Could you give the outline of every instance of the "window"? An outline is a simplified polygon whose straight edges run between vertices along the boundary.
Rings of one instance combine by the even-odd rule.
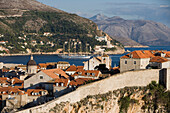
[[[30,84],[30,87],[34,86],[32,85],[34,84]]]
[[[125,64],[127,64],[127,61],[125,61]]]
[[[60,84],[56,83],[56,87],[57,86]]]
[[[88,77],[90,74],[91,73],[87,73]]]
[[[40,79],[43,79],[43,77],[44,76],[40,75]]]
[[[136,64],[136,61],[134,61],[134,64]]]
[[[64,83],[61,83],[62,88],[64,85]]]
[[[95,76],[95,73],[92,73],[92,76]]]

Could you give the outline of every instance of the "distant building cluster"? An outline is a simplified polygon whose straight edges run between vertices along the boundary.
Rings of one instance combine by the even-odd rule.
[[[30,60],[27,63],[27,65],[16,64],[16,65],[13,64],[9,65],[2,63],[0,63],[1,74],[0,81],[0,89],[1,105],[0,103],[1,110],[9,108],[10,109],[23,107],[28,107],[37,105],[42,104],[48,101],[58,97],[66,93],[73,91],[80,86],[112,75],[110,72],[112,70],[111,65],[111,60],[108,55],[104,54],[104,55],[91,58],[88,62],[84,62],[84,66],[79,66],[71,65],[67,62],[63,61],[55,62],[39,63],[38,65],[31,54]]]
[[[8,64],[0,63],[0,71],[1,69],[0,76],[1,74],[0,81],[0,109],[2,110],[7,109],[11,109],[23,107],[25,108],[34,106],[42,104],[47,102],[53,99],[61,96],[65,94],[73,91],[80,86],[106,78],[120,72],[137,70],[146,69],[157,69],[170,68],[170,51],[146,50],[139,50],[128,53],[120,58],[120,66],[112,68],[111,63],[112,62],[109,56],[105,54],[99,56],[93,57],[87,61],[83,62],[85,66],[80,66],[70,65],[69,62],[61,61],[55,62],[39,63],[38,65],[31,54],[30,60],[27,63],[27,65]]]

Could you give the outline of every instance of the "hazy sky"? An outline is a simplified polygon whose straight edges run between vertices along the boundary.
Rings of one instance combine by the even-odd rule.
[[[40,2],[51,6],[71,13],[75,13],[81,16],[88,18],[99,13],[101,13],[105,15],[110,17],[115,16],[119,16],[126,19],[140,19],[151,20],[163,23],[170,27],[170,0],[37,0]]]

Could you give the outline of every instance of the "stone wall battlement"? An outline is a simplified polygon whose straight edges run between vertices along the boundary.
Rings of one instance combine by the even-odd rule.
[[[41,105],[27,109],[20,111],[16,112],[19,113],[33,113],[48,112],[52,108],[56,106],[54,105],[61,103],[59,102],[64,102],[68,101],[71,103],[73,103],[79,101],[89,95],[93,95],[107,93],[107,92],[115,90],[126,87],[141,86],[145,86],[152,82],[153,81],[159,82],[160,72],[160,70],[158,69],[152,69],[148,70],[130,71],[126,72],[117,74],[105,79],[92,83],[82,86],[78,88],[74,91],[49,102],[42,105]]]

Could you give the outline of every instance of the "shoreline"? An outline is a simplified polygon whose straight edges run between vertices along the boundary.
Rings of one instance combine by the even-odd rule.
[[[29,53],[23,54],[0,54],[0,57],[13,56],[30,56],[31,54],[34,55],[58,55],[56,56],[61,55],[65,55],[62,53],[57,53],[53,52],[55,53],[35,53],[27,54]],[[107,53],[106,51],[106,54],[110,55],[123,54],[126,52],[121,52],[111,53]],[[97,54],[95,54],[83,53],[83,55],[91,55],[92,56]],[[67,55],[67,54],[68,53],[64,54]],[[78,54],[78,53],[77,52],[77,54]]]
[[[124,48],[149,48],[151,46],[124,46]]]

